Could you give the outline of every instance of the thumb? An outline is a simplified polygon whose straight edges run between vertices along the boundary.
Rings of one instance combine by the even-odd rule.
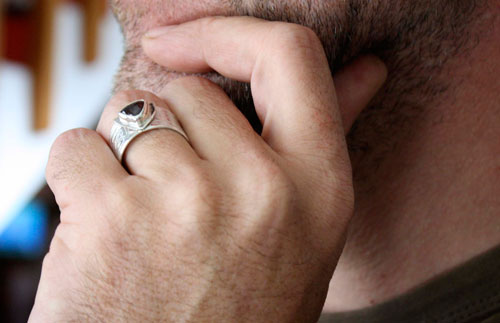
[[[344,132],[348,133],[356,118],[376,94],[384,83],[387,77],[387,70],[385,64],[378,58],[372,55],[366,55],[358,58],[351,63],[344,67],[333,76],[334,80],[337,96],[339,106],[343,121],[344,128]]]

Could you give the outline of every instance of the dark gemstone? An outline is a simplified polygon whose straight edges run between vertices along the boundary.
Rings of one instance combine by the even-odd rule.
[[[140,114],[143,109],[144,105],[144,101],[136,101],[138,102],[134,102],[122,109],[122,113],[123,113],[130,116],[136,116]]]

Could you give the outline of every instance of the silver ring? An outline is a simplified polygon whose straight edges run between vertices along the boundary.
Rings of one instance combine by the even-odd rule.
[[[156,109],[155,105],[151,102],[142,99],[130,103],[120,111],[112,126],[110,136],[113,151],[118,160],[121,162],[124,154],[129,144],[138,136],[143,133],[156,129],[168,129],[176,132],[185,138],[189,143],[189,139],[183,130],[174,114],[167,108]]]

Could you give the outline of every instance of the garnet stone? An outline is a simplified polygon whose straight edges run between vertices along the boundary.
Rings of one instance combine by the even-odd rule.
[[[142,111],[144,107],[144,101],[140,100],[142,101],[137,101],[130,104],[124,108],[123,108],[121,112],[128,116],[130,116],[134,117],[139,115]]]

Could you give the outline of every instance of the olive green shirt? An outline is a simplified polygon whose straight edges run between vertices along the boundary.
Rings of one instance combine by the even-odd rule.
[[[500,246],[499,246],[469,261],[463,265],[439,276],[405,294],[390,301],[368,308],[349,312],[333,313],[322,313],[319,323],[432,323],[500,323]]]

